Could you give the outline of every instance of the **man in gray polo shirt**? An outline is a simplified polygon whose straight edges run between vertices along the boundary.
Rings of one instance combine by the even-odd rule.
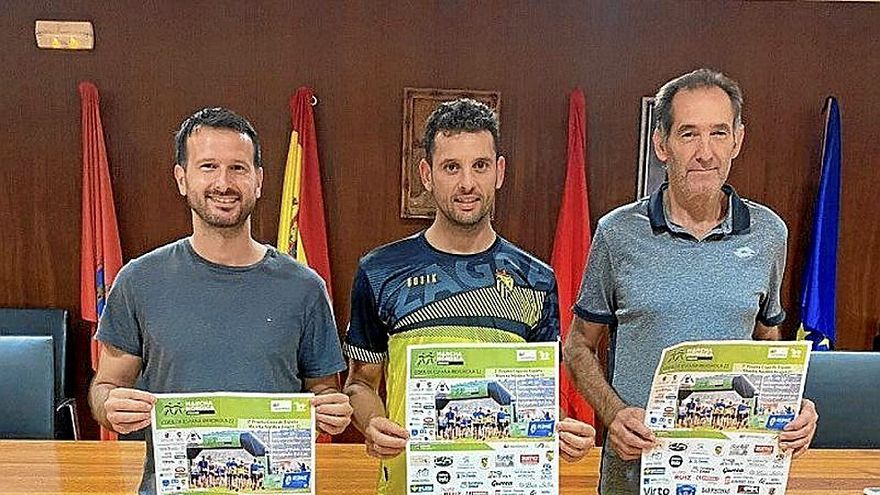
[[[601,474],[601,494],[638,494],[639,462],[642,450],[652,448],[655,438],[644,424],[644,409],[662,349],[680,342],[705,339],[719,340],[738,339],[778,340],[785,313],[780,305],[780,288],[785,264],[787,229],[783,221],[767,207],[740,198],[726,182],[733,159],[739,154],[745,132],[741,119],[742,95],[737,83],[718,72],[700,68],[666,83],[655,97],[657,126],[652,139],[657,157],[666,164],[668,181],[649,197],[610,212],[599,221],[575,311],[576,317],[565,350],[565,360],[581,393],[592,403],[607,429]],[[799,456],[809,447],[818,417],[813,403],[805,399],[801,413],[780,436],[781,447]],[[594,353],[603,336],[611,333],[610,385]]]

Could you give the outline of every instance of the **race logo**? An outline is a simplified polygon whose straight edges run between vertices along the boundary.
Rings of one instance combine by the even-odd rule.
[[[163,406],[163,415],[180,415],[184,413],[184,409],[182,401],[168,401]]]
[[[186,401],[184,406],[186,415],[212,415],[216,413],[213,402],[212,400],[198,400]]]
[[[463,354],[458,351],[438,351],[436,355],[436,364],[442,366],[460,365],[464,365],[464,361]]]

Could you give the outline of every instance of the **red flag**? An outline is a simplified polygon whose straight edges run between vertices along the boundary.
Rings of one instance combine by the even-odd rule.
[[[585,99],[581,89],[575,89],[570,97],[566,175],[562,204],[558,218],[551,263],[557,277],[559,297],[561,336],[564,343],[567,338],[573,315],[571,309],[575,302],[581,281],[586,260],[590,247],[591,234],[586,183],[586,161],[585,157],[586,145]],[[593,409],[575,389],[564,367],[561,369],[560,400],[563,411],[569,416],[591,424],[595,424]]]
[[[325,280],[328,292],[332,298],[331,277],[322,190],[312,103],[315,94],[311,88],[300,87],[290,101],[290,107],[292,123],[291,141],[286,168],[280,215],[278,249],[289,254],[314,269]]]
[[[109,172],[107,155],[100,115],[98,90],[94,84],[86,81],[79,84],[78,88],[81,100],[82,149],[83,163],[82,212],[81,265],[81,305],[82,319],[89,323],[91,342],[91,360],[93,369],[97,369],[100,350],[100,343],[93,339],[97,323],[106,302],[106,297],[117,274],[122,266],[122,256]],[[117,438],[114,432],[101,428],[101,440],[109,440]]]

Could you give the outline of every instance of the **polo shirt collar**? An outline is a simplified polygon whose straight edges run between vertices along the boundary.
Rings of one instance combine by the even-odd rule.
[[[735,235],[748,233],[750,230],[750,212],[748,207],[745,203],[737,194],[733,187],[728,184],[724,184],[721,189],[729,197],[729,206],[727,216],[723,223],[730,223],[731,226],[730,233]],[[648,216],[652,229],[656,234],[665,231],[671,231],[665,215],[665,209],[663,203],[663,195],[668,188],[668,182],[664,182],[648,199],[647,208]]]

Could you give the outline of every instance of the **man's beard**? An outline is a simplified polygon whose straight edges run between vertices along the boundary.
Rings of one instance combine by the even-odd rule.
[[[471,230],[482,224],[486,217],[490,217],[494,208],[494,199],[491,203],[482,198],[480,210],[475,214],[465,214],[456,211],[454,207],[450,208],[442,207],[437,201],[437,212],[445,217],[449,223],[456,227],[466,231]]]
[[[209,193],[204,193],[199,199],[195,198],[193,193],[188,193],[186,197],[188,206],[192,209],[203,222],[212,227],[224,229],[236,229],[243,226],[255,208],[255,202],[248,203],[240,194],[237,194],[239,202],[239,210],[237,215],[233,217],[226,215],[219,215],[211,212],[207,204]]]

